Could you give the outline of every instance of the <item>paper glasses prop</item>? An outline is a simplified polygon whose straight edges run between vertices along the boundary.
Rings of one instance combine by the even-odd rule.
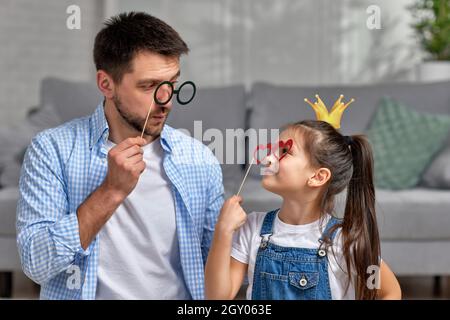
[[[182,83],[177,89],[175,89],[173,83],[169,81],[164,81],[159,84],[155,90],[152,101],[149,108],[144,125],[142,130],[141,137],[143,137],[148,120],[150,114],[155,101],[159,105],[166,105],[172,98],[175,93],[177,101],[180,105],[185,105],[191,102],[195,96],[196,92],[196,88],[195,84],[191,81],[187,81]],[[188,88],[191,87],[191,90]]]
[[[237,193],[238,196],[241,191],[251,168],[255,161],[258,164],[267,164],[266,159],[272,154],[278,162],[282,160],[287,154],[291,150],[294,140],[290,139],[286,141],[279,140],[276,144],[269,143],[266,145],[258,145],[253,154],[252,160],[248,167]]]

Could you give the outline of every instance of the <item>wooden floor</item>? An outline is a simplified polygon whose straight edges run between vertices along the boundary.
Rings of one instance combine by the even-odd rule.
[[[444,277],[438,280],[431,277],[398,277],[402,291],[403,299],[410,300],[415,300],[419,299],[422,300],[444,299],[446,300],[450,299],[450,277]],[[239,291],[236,299],[242,300],[245,299],[245,287]],[[439,281],[440,285],[436,286],[435,281]]]
[[[442,277],[438,280],[430,277],[398,277],[402,290],[403,298],[411,300],[412,299],[450,299],[450,277]],[[434,283],[438,281],[440,285],[436,286]]]
[[[401,286],[404,299],[450,299],[450,277],[445,277],[440,279],[440,292],[436,292],[435,279],[432,277],[398,277]],[[13,299],[37,299],[39,295],[38,287],[24,275],[16,272],[13,277]],[[245,299],[245,287],[239,293],[236,299]]]

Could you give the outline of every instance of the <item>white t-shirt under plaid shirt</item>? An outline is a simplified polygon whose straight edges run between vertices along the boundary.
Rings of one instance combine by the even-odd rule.
[[[182,270],[176,233],[175,206],[170,181],[164,171],[163,164],[164,152],[158,138],[143,147],[143,159],[146,164],[146,169],[139,178],[137,185],[102,228],[100,232],[100,240],[98,281],[96,299],[190,299],[189,293],[182,277]],[[108,140],[107,145],[108,150],[116,145]]]

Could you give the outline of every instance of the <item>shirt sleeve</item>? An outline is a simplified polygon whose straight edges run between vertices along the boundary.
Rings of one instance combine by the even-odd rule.
[[[213,168],[211,174],[211,182],[208,195],[208,205],[206,210],[205,221],[202,239],[202,256],[204,264],[206,264],[206,262],[213,236],[217,219],[224,202],[224,189],[222,179],[222,173],[220,165],[217,163],[212,166]]]
[[[40,284],[44,283],[69,267],[79,254],[80,257],[89,255],[89,248],[86,252],[81,246],[78,221],[76,212],[70,212],[63,178],[61,161],[52,144],[45,136],[39,135],[33,139],[26,153],[22,167],[19,185],[19,198],[17,206],[17,242],[23,270],[31,279]]]

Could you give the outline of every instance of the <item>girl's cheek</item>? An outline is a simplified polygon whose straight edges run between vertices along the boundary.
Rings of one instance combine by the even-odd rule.
[[[287,172],[291,171],[292,164],[292,159],[289,159],[288,156],[287,156],[282,159],[282,160],[278,162],[279,170],[283,172]]]
[[[288,183],[292,185],[293,184],[297,185],[297,184],[301,185],[301,181],[303,181],[308,173],[304,165],[296,159],[291,158],[291,159],[285,158],[287,159],[282,159],[279,170],[279,176]]]

